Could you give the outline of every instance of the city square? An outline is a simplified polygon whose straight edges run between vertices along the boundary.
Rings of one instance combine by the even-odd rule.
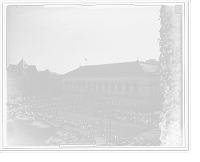
[[[187,123],[183,121],[189,119],[186,115],[189,111],[187,104],[188,89],[183,89],[188,79],[187,67],[181,63],[186,63],[187,55],[182,56],[186,50],[182,38],[186,38],[183,27],[187,21],[183,21],[185,8],[181,5],[159,5],[144,7],[137,5],[121,5],[111,4],[107,6],[96,4],[91,6],[78,4],[63,6],[51,6],[45,4],[40,6],[8,5],[3,8],[6,12],[6,42],[4,50],[5,56],[3,62],[3,102],[2,110],[3,126],[2,142],[5,148],[60,148],[65,149],[76,148],[129,148],[135,150],[145,148],[153,150],[158,149],[164,149],[173,146],[179,146],[183,149],[187,148],[186,133]]]

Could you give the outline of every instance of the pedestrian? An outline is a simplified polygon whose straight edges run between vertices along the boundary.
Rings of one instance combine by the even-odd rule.
[[[85,129],[85,126],[83,122],[83,129]]]
[[[120,136],[118,136],[118,142],[120,142]]]
[[[108,146],[108,137],[105,138],[106,146]]]
[[[108,146],[108,142],[109,138],[107,135],[107,139],[106,142],[107,140],[106,146]]]
[[[115,142],[117,138],[117,135],[115,133],[114,136]]]

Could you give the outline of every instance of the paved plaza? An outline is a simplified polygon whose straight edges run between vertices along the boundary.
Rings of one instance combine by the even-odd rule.
[[[150,139],[153,143],[154,146],[159,146],[159,136],[160,132],[158,128],[157,127],[147,126],[144,125],[127,122],[119,121],[120,120],[106,118],[102,120],[102,127],[104,131],[102,132],[106,135],[104,137],[100,135],[100,127],[93,126],[94,121],[99,120],[100,120],[100,118],[88,115],[81,114],[67,111],[63,111],[59,110],[57,112],[57,117],[61,119],[65,119],[69,121],[76,122],[78,123],[78,127],[74,128],[69,124],[64,125],[63,128],[66,129],[72,129],[76,131],[82,132],[85,135],[89,135],[93,133],[95,139],[98,146],[106,146],[105,139],[106,136],[110,137],[110,129],[111,127],[111,144],[107,144],[111,146],[116,146],[117,141],[115,141],[114,136],[115,133],[118,136],[116,137],[120,136],[120,141],[124,141],[131,140],[134,138],[138,143],[143,141],[146,139]],[[45,109],[41,109],[42,114],[50,114],[50,110],[53,117],[55,120],[56,114],[56,110],[52,110],[52,109],[47,108]],[[48,124],[58,127],[62,126],[61,125],[60,123],[56,123],[52,120],[47,122],[50,123]],[[86,125],[86,121],[88,125],[89,123],[92,130],[88,130],[88,128]],[[83,124],[87,127],[83,130]],[[95,132],[95,128],[96,130],[96,135]]]

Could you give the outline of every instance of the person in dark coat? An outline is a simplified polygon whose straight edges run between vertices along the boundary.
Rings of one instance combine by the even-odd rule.
[[[85,129],[85,126],[83,122],[83,129]]]

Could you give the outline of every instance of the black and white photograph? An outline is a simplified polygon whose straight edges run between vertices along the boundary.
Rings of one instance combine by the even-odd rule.
[[[2,75],[3,81],[2,88],[3,92],[1,113],[2,119],[2,140],[1,149],[5,151],[18,149],[25,150],[48,150],[63,151],[76,150],[89,151],[97,150],[102,151],[119,150],[123,151],[164,150],[189,150],[189,43],[189,1],[184,0],[176,2],[161,2],[101,3],[3,3],[3,36]]]

